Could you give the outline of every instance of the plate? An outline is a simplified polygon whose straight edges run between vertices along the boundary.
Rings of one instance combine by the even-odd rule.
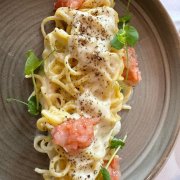
[[[129,102],[133,109],[129,112],[125,111],[120,113],[122,117],[122,129],[120,135],[128,134],[127,146],[119,153],[122,158],[121,165],[124,180],[134,180],[153,179],[166,160],[174,144],[180,125],[179,112],[180,102],[180,45],[176,31],[169,17],[159,1],[155,0],[149,1],[137,0],[132,3],[130,8],[133,15],[132,23],[138,30],[140,34],[140,40],[136,48],[143,80],[134,90],[133,96]],[[0,63],[0,85],[1,89],[0,104],[0,125],[1,129],[0,134],[0,180],[25,180],[30,179],[37,180],[42,178],[33,171],[35,167],[48,167],[48,161],[45,155],[40,154],[33,149],[33,139],[37,132],[35,126],[37,117],[31,117],[27,112],[26,107],[16,103],[6,104],[6,97],[11,97],[26,100],[32,90],[32,86],[31,82],[24,79],[25,52],[30,49],[35,50],[40,57],[43,49],[43,39],[40,30],[40,24],[43,18],[53,14],[53,2],[50,0],[5,0],[0,0]],[[121,16],[125,6],[117,0],[116,9]]]

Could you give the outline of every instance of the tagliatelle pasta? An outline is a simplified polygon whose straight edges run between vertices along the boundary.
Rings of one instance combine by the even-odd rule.
[[[61,7],[56,10],[55,15],[44,19],[41,26],[42,33],[44,37],[44,50],[43,54],[44,64],[44,70],[34,75],[37,85],[37,96],[42,106],[41,117],[37,122],[37,126],[38,130],[47,132],[47,135],[38,135],[35,137],[34,144],[35,149],[41,153],[45,153],[49,156],[50,162],[49,167],[45,169],[36,168],[35,171],[43,176],[45,180],[66,180],[71,179],[75,180],[82,179],[89,179],[94,180],[97,178],[101,168],[114,151],[109,148],[109,141],[120,131],[121,125],[118,113],[121,109],[131,109],[126,103],[132,92],[132,87],[126,84],[123,78],[125,50],[116,50],[110,46],[110,42],[118,31],[118,13],[113,9],[114,1],[108,0],[86,0],[78,10],[67,7]],[[50,21],[55,21],[55,29],[51,32],[46,34],[45,25]]]

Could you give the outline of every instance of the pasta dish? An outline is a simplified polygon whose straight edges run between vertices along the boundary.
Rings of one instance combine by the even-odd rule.
[[[125,48],[120,49],[116,49],[111,46],[111,42],[118,31],[119,16],[113,8],[114,4],[113,0],[84,0],[66,1],[60,0],[55,4],[56,10],[55,15],[45,18],[42,23],[41,28],[44,39],[43,66],[34,76],[36,85],[35,91],[33,93],[42,106],[41,114],[41,118],[37,120],[37,127],[40,132],[35,138],[34,143],[34,147],[38,152],[47,154],[50,160],[48,169],[35,168],[36,172],[42,175],[45,180],[67,180],[71,179],[75,180],[86,179],[94,180],[103,178],[100,172],[102,168],[106,166],[112,180],[119,179],[120,175],[119,166],[119,156],[115,154],[116,149],[110,148],[110,142],[119,132],[121,127],[119,111],[123,109],[129,109],[131,108],[127,103],[134,86],[142,79],[139,71],[134,48],[128,47],[128,57]],[[50,21],[55,21],[55,27],[52,32],[47,33],[44,26]],[[129,61],[126,60],[129,56]]]

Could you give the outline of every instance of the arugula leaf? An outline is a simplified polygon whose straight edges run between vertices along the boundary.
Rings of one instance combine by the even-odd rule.
[[[133,26],[127,25],[124,27],[124,30],[126,34],[126,44],[130,46],[134,46],[138,40],[139,39],[139,35],[137,31]]]
[[[32,50],[30,50],[26,53],[27,59],[25,66],[25,75],[31,75],[37,68],[41,66],[42,62],[42,60],[38,59],[38,58]]]
[[[125,142],[123,140],[115,138],[114,137],[111,141],[110,146],[111,149],[115,149],[119,147],[119,145],[121,149],[125,146]]]
[[[103,180],[111,180],[110,175],[107,169],[103,167],[102,166],[100,171],[103,177]]]
[[[32,96],[28,101],[28,112],[33,115],[38,115],[40,113],[41,109],[41,107],[39,103],[38,102],[39,106],[37,106],[37,103],[36,96]]]
[[[116,35],[111,42],[111,46],[114,48],[119,50],[123,48],[124,44],[120,42],[117,35]]]

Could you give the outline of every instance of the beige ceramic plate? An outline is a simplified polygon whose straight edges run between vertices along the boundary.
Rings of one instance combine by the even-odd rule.
[[[137,48],[141,71],[143,80],[139,86],[135,88],[133,96],[129,104],[134,108],[129,112],[121,112],[122,116],[122,128],[121,135],[128,133],[128,139],[126,148],[120,152],[122,159],[122,169],[124,180],[135,180],[152,179],[165,161],[173,145],[177,135],[180,124],[179,118],[180,112],[180,47],[177,35],[172,23],[167,14],[161,5],[158,0],[137,0],[132,3],[131,9],[134,16],[132,23],[137,27],[141,38]],[[36,119],[27,114],[26,108],[19,104],[6,104],[6,97],[15,97],[26,101],[32,89],[31,82],[24,79],[23,73],[25,61],[25,52],[30,49],[33,49],[40,55],[43,49],[43,40],[40,31],[40,24],[43,18],[49,15],[53,14],[53,0],[0,0],[0,86],[1,90],[0,103],[0,180],[37,180],[42,178],[32,170],[37,166],[42,168],[48,166],[48,162],[45,156],[36,152],[33,148],[33,139],[36,134],[36,129],[35,127]],[[118,1],[116,8],[121,15],[122,13],[123,5]]]

